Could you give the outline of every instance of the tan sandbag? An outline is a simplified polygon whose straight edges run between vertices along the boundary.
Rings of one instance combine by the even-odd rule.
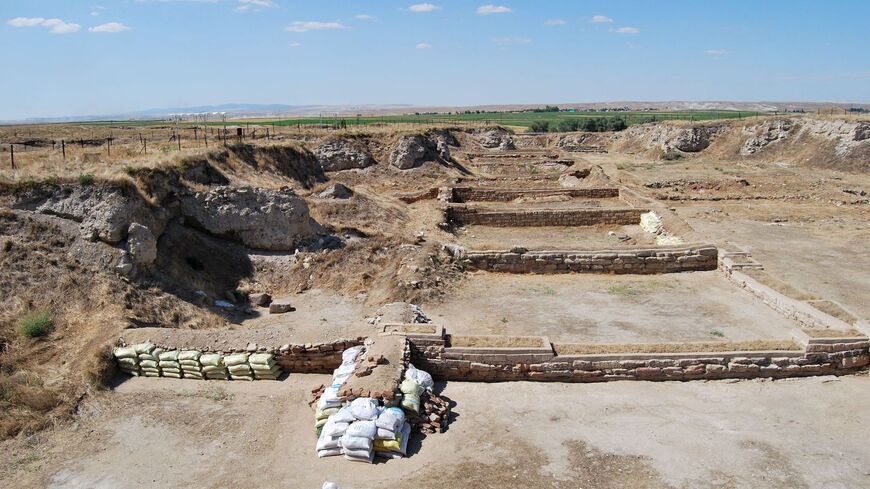
[[[274,364],[274,354],[268,353],[256,353],[249,356],[248,363],[253,364],[269,365]]]
[[[227,367],[228,371],[232,374],[237,375],[251,375],[252,371],[250,367],[246,364],[241,365],[234,365]]]
[[[224,364],[223,359],[224,359],[223,355],[219,354],[202,354],[199,359],[200,363],[204,366],[220,366]]]
[[[130,347],[119,347],[114,349],[113,353],[115,357],[119,359],[124,358],[129,358],[133,359],[138,358],[138,354],[135,349],[136,348]]]
[[[179,352],[178,357],[179,362],[188,361],[193,361],[198,363],[201,356],[202,356],[202,352],[195,350],[184,350]]]
[[[138,366],[138,358],[121,357],[116,359],[116,360],[121,368],[124,368],[125,366],[134,367],[134,368]]]
[[[227,371],[227,367],[223,366],[212,366],[208,365],[210,366],[203,366],[202,371],[206,373],[217,372],[221,372],[226,373]]]
[[[236,375],[232,375],[230,376],[232,380],[238,380],[251,381],[256,380],[252,377],[254,376]]]
[[[200,368],[198,367],[202,366],[198,360],[179,360],[179,364],[183,367],[187,366]]]
[[[162,373],[164,377],[167,377],[181,379],[182,377],[180,373],[169,372],[163,371]]]
[[[248,361],[249,355],[248,353],[238,353],[240,354],[229,355],[224,358],[224,364],[228,366],[243,365],[241,364],[247,365]]]
[[[132,345],[132,349],[133,348],[137,355],[144,354],[149,354],[157,347],[153,343],[149,342],[145,342],[138,344]]]
[[[160,361],[169,361],[178,362],[178,355],[180,353],[176,350],[172,350],[168,351],[164,351],[158,355]]]
[[[179,363],[175,361],[168,361],[162,360],[157,364],[162,368],[166,369],[164,368],[180,369],[180,366],[181,367]]]

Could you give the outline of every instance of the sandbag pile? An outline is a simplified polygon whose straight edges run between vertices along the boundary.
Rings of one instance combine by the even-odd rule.
[[[138,376],[141,375],[137,351],[132,347],[118,347],[113,350],[113,354],[117,362],[120,369],[124,372],[134,376]]]
[[[320,434],[316,446],[318,458],[341,455],[351,461],[373,463],[375,455],[390,458],[405,457],[411,428],[405,421],[404,411],[396,407],[386,408],[379,407],[377,400],[370,398],[358,398],[329,417]]]
[[[140,369],[143,375],[147,377],[157,377],[161,376],[161,370],[159,366],[159,356],[164,350],[158,347],[149,342],[139,344],[132,346],[138,355]]]
[[[406,456],[407,452],[408,441],[410,437],[411,427],[405,420],[405,414],[403,410],[397,407],[390,407],[382,410],[375,422],[377,430],[373,444],[374,455],[389,458],[400,458]]]
[[[178,361],[178,356],[179,352],[175,349],[170,351],[163,351],[158,356],[159,360],[158,364],[161,371],[162,376],[180,379],[182,378],[181,367]]]
[[[258,353],[250,355],[248,361],[254,375],[257,380],[277,380],[282,372],[281,368],[275,361],[274,355],[269,353]]]
[[[202,372],[206,379],[229,380],[229,375],[227,367],[224,363],[224,357],[220,354],[204,354],[199,357],[199,361],[202,366]]]
[[[202,355],[201,351],[193,350],[185,350],[178,353],[178,362],[180,365],[183,377],[192,379],[203,380],[204,376],[202,370],[202,366],[199,360]]]
[[[224,363],[226,366],[232,380],[244,380],[253,381],[254,379],[253,371],[251,367],[248,363],[249,357],[249,353],[239,353],[224,357]]]
[[[365,348],[361,346],[357,346],[348,349],[342,352],[342,363],[338,368],[334,370],[332,384],[327,387],[320,386],[312,391],[312,395],[319,396],[316,401],[315,426],[316,437],[320,438],[324,427],[330,417],[336,414],[342,406],[342,402],[338,395],[339,390],[341,387],[354,372],[357,357]]]
[[[405,373],[405,378],[400,387],[403,393],[402,407],[407,411],[409,423],[418,428],[424,433],[438,433],[443,432],[448,423],[450,411],[449,401],[445,398],[435,395],[432,391],[434,381],[430,374],[422,370],[417,369],[410,363]]]

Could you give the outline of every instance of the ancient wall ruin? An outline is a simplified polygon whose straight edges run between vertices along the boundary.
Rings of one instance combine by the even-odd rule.
[[[536,198],[560,196],[575,198],[619,198],[619,188],[582,188],[524,189],[487,188],[473,187],[453,187],[450,201],[460,203],[482,201],[498,201],[503,202],[512,201],[519,198]]]
[[[643,209],[625,208],[597,209],[572,209],[502,210],[474,207],[462,205],[449,205],[446,210],[447,221],[465,225],[482,225],[508,227],[552,226],[583,226],[606,225],[639,225],[641,214],[649,211]]]
[[[683,247],[664,247],[649,249],[637,249],[586,251],[527,251],[522,249],[507,251],[468,251],[467,257],[472,268],[488,271],[512,273],[568,273],[572,272],[630,274],[651,274],[708,270],[716,270],[718,260],[718,249],[712,245],[698,245]]]

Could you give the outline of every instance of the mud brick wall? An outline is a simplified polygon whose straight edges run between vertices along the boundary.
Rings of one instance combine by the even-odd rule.
[[[467,257],[472,268],[488,271],[512,273],[573,273],[653,274],[708,270],[716,270],[718,262],[718,250],[712,244],[679,248],[631,249],[612,251],[527,251],[522,253],[509,251],[484,251],[468,252]]]
[[[452,202],[495,201],[510,201],[524,197],[535,197],[566,196],[574,198],[612,198],[619,197],[619,190],[615,188],[594,188],[572,189],[532,189],[528,190],[516,189],[456,187],[452,189]]]
[[[356,340],[342,340],[330,343],[296,345],[292,345],[285,349],[280,349],[276,355],[276,361],[285,371],[303,373],[331,373],[341,365],[342,359],[341,355],[344,350],[355,346],[362,345],[362,339]]]
[[[500,210],[486,209],[462,206],[447,206],[446,215],[449,221],[468,225],[472,224],[507,227],[554,226],[590,226],[607,224],[612,225],[635,225],[640,223],[640,215],[648,211],[641,209],[627,208],[609,209],[550,209],[528,210]]]
[[[493,353],[490,360],[484,360],[476,353],[473,361],[451,353],[451,348],[431,343],[420,345],[411,339],[411,357],[414,365],[427,371],[440,380],[496,382],[516,381],[599,382],[614,380],[644,380],[655,381],[740,378],[778,378],[851,373],[870,364],[867,340],[837,345],[838,351],[823,352],[781,351],[643,355],[643,354],[564,356],[554,355],[548,361],[526,362],[502,353]]]

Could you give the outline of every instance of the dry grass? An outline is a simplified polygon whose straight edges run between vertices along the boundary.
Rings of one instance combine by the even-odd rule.
[[[557,355],[641,353],[657,354],[672,353],[695,353],[718,352],[747,351],[800,351],[801,347],[792,341],[754,340],[756,341],[726,342],[664,343],[656,344],[553,344]]]
[[[807,328],[801,330],[812,338],[843,338],[864,337],[864,334],[857,330],[838,330],[814,328]]]
[[[761,270],[751,269],[743,269],[741,272],[782,294],[797,300],[804,301],[818,300],[820,298],[800,290],[786,283],[771,276],[767,273]]]
[[[807,302],[816,309],[850,324],[854,323],[858,319],[835,302],[828,300],[816,300]]]

